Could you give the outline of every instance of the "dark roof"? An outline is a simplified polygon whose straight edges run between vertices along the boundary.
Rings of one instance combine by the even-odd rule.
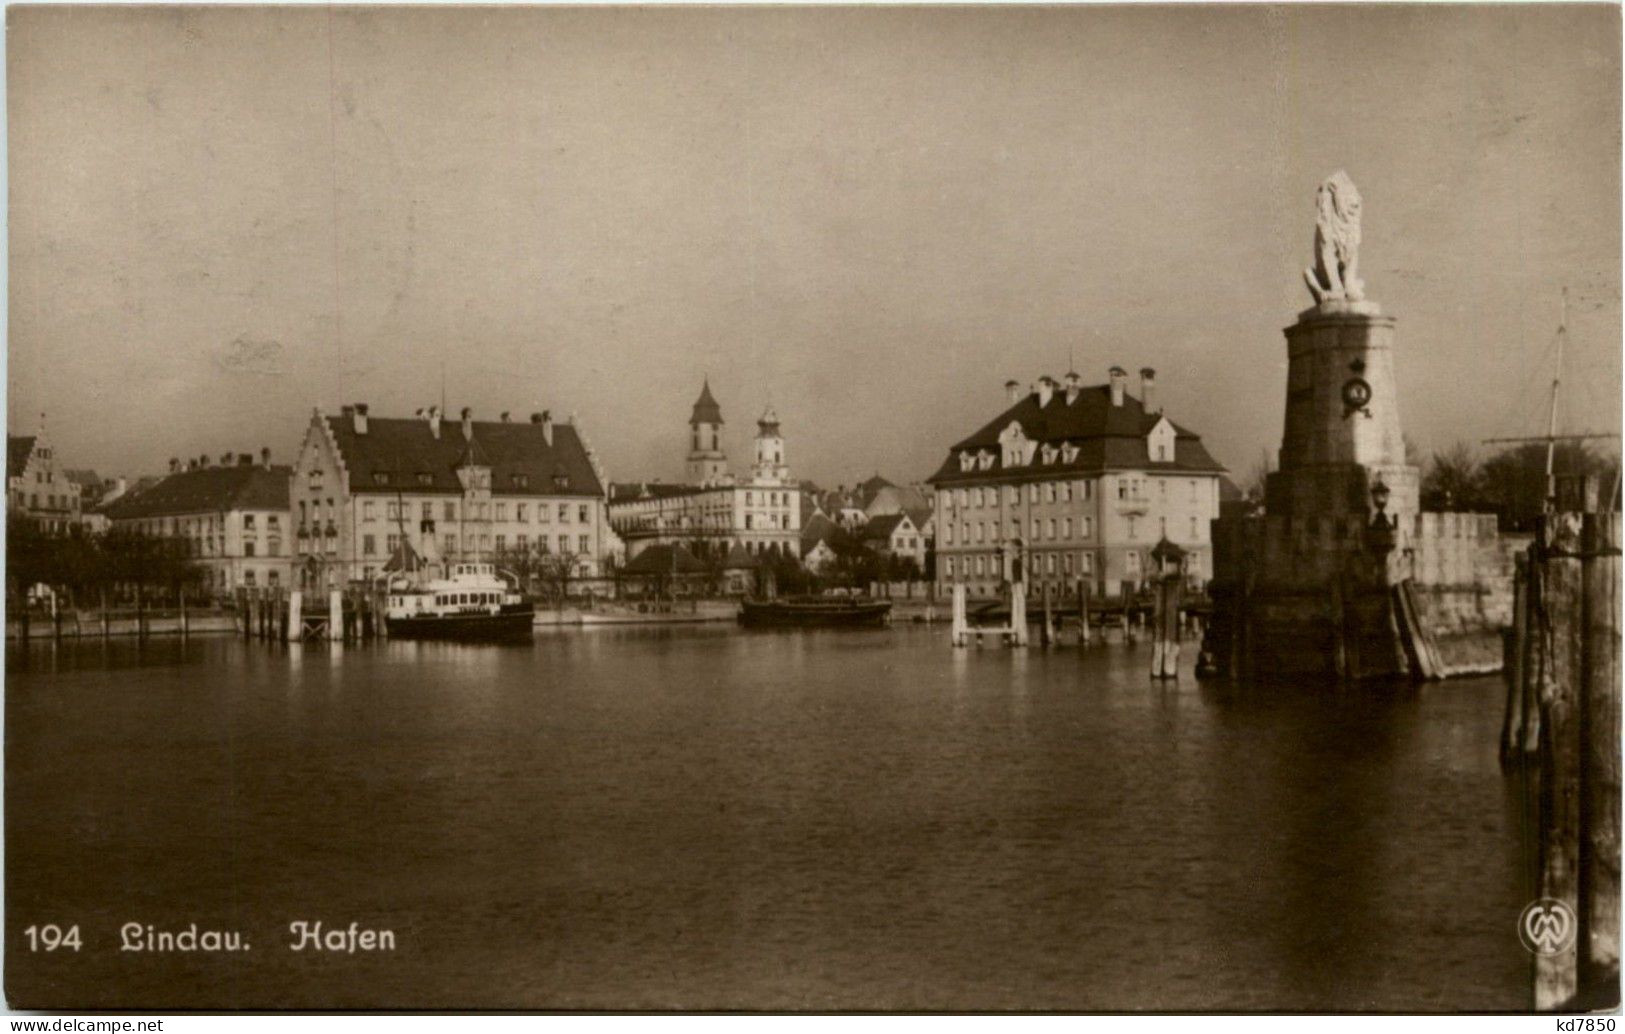
[[[427,419],[368,417],[366,434],[357,434],[352,416],[328,416],[327,425],[339,447],[348,472],[351,493],[440,492],[461,493],[463,489],[456,470],[470,455],[491,468],[491,490],[494,495],[510,494],[600,496],[604,492],[577,430],[566,422],[551,425],[552,445],[546,443],[541,422],[472,422],[473,445],[464,437],[461,421],[442,419],[438,439],[431,433]],[[554,485],[555,473],[567,478],[564,488]]]
[[[739,543],[735,542],[723,562],[723,569],[728,570],[756,568],[759,564],[758,559],[747,550]]]
[[[801,531],[801,538],[804,549],[810,548],[816,540],[834,537],[840,530],[838,525],[822,513],[815,513],[804,521]]]
[[[103,482],[94,470],[77,468],[64,470],[63,475],[66,480],[78,486],[82,489],[99,489]]]
[[[695,494],[707,490],[700,487],[676,483],[644,482],[611,483],[609,493],[609,502],[624,502],[648,499],[668,498]]]
[[[880,490],[887,487],[898,487],[894,484],[877,473],[870,478],[862,482],[857,486],[855,491],[861,506],[865,508],[870,505]]]
[[[724,422],[720,412],[720,408],[710,392],[707,378],[702,387],[702,392],[693,407],[690,424],[695,425],[702,423],[720,424]]]
[[[1069,406],[1064,388],[1054,391],[1048,405],[1040,407],[1036,391],[1027,395],[973,434],[955,444],[943,464],[927,482],[933,484],[1046,478],[1062,472],[1095,472],[1120,469],[1141,469],[1153,471],[1219,473],[1225,469],[1207,452],[1198,435],[1170,420],[1175,430],[1175,459],[1168,462],[1151,462],[1146,436],[1164,415],[1146,412],[1140,400],[1126,394],[1122,406],[1111,405],[1109,384],[1085,387]],[[1068,441],[1081,450],[1073,462],[1038,463],[1007,470],[1003,466],[999,436],[1012,421],[1019,422],[1027,438],[1056,446]],[[961,470],[958,455],[962,449],[989,450],[995,457],[991,469]]]
[[[863,526],[861,533],[861,539],[866,541],[873,540],[889,541],[896,528],[908,517],[905,513],[898,513],[879,516],[871,519]]]
[[[237,465],[208,467],[171,474],[138,494],[119,497],[102,511],[111,521],[243,509],[262,510],[288,510],[291,468],[286,466]]]
[[[8,455],[7,472],[8,478],[20,476],[23,472],[36,440],[34,436],[8,436]]]
[[[621,568],[621,573],[631,575],[660,575],[705,573],[710,569],[680,544],[661,544],[648,547]]]

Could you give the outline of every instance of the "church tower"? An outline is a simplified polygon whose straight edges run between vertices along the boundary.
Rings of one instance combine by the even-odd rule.
[[[768,482],[789,483],[789,471],[784,459],[784,442],[780,432],[778,419],[770,405],[758,421],[758,431],[755,441],[755,453],[754,480],[759,483]]]
[[[721,428],[724,422],[718,405],[710,391],[707,377],[701,393],[694,405],[690,419],[691,439],[686,468],[688,482],[697,485],[710,485],[722,482],[727,474],[727,460],[720,441]]]

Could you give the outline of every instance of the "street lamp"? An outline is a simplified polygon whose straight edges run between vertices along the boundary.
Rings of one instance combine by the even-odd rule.
[[[1369,548],[1378,553],[1386,554],[1394,548],[1395,542],[1394,530],[1397,525],[1397,519],[1391,523],[1385,511],[1391,496],[1391,490],[1380,477],[1370,489],[1370,495],[1374,509],[1370,523],[1367,528],[1367,544]]]

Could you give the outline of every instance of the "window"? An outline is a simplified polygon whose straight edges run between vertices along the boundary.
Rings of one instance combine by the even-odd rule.
[[[558,547],[560,554],[567,554],[569,551],[568,536],[561,533],[558,537]]]
[[[1033,483],[1028,486],[1028,498],[1030,503],[1036,503],[1039,499],[1039,487],[1037,483]]]
[[[371,521],[375,519],[376,515],[374,501],[367,500],[362,503],[362,521]]]
[[[447,556],[455,555],[457,547],[457,537],[453,534],[449,534],[444,537],[444,550]]]
[[[1080,573],[1086,575],[1093,574],[1093,553],[1085,552],[1080,555]]]
[[[1092,518],[1087,516],[1080,518],[1080,537],[1089,539],[1092,535]]]
[[[517,521],[522,523],[528,521],[527,507],[527,503],[517,503],[515,517]]]
[[[319,469],[313,469],[309,472],[308,479],[308,489],[311,491],[320,491],[322,488],[322,471]]]
[[[1130,574],[1138,574],[1140,567],[1140,554],[1136,551],[1129,551],[1125,556],[1125,571]]]
[[[452,501],[448,501],[444,503],[443,514],[445,520],[449,522],[456,520],[456,503]]]
[[[979,554],[975,559],[975,571],[977,576],[982,576],[984,573],[984,564],[985,558]]]
[[[516,536],[516,547],[519,552],[523,553],[528,551],[528,536],[525,534],[520,534]]]
[[[1051,517],[1048,521],[1048,538],[1053,541],[1057,536],[1057,520]]]
[[[544,504],[538,504],[537,511],[538,522],[544,524],[549,523],[551,515],[551,510]]]
[[[954,531],[952,523],[945,526],[945,545],[953,545],[953,533]]]
[[[550,554],[549,541],[545,536],[538,536],[537,543],[539,553],[545,555]]]
[[[279,585],[279,573],[273,570],[268,573],[267,581],[269,585],[274,586]]]
[[[1030,537],[1034,540],[1039,540],[1042,536],[1042,521],[1038,518],[1031,519],[1031,528]]]
[[[1071,518],[1063,518],[1061,523],[1062,525],[1062,537],[1068,539],[1072,538],[1072,523]]]
[[[1190,539],[1194,541],[1198,541],[1200,537],[1199,530],[1198,518],[1193,515],[1190,519]]]
[[[590,554],[590,535],[583,534],[578,537],[578,552],[584,555]]]
[[[560,503],[557,508],[558,510],[558,519],[559,523],[569,523],[569,509],[568,504]]]
[[[1055,555],[1052,553],[1045,555],[1045,570],[1046,574],[1053,575],[1056,571]]]
[[[590,522],[589,509],[588,505],[583,504],[578,507],[578,522],[585,524]]]
[[[1070,576],[1073,572],[1073,554],[1067,553],[1062,556],[1063,575]]]
[[[495,547],[498,552],[502,552],[505,551],[506,545],[506,537],[502,533],[495,536]]]
[[[255,515],[251,513],[244,513],[242,520],[242,526],[244,531],[251,531],[255,530]]]
[[[1006,491],[1006,500],[1008,505],[1014,505],[1019,502],[1020,494],[1020,490],[1018,486],[1007,486]]]
[[[299,504],[299,508],[300,524],[303,525],[307,522],[307,516],[306,501],[300,499]]]
[[[376,548],[375,536],[372,534],[363,534],[363,547],[362,551],[364,556],[371,556],[375,554]]]
[[[243,581],[244,586],[251,587],[255,586],[255,572],[252,570],[248,570],[244,572]]]
[[[1051,503],[1056,502],[1056,491],[1054,482],[1045,483],[1044,489],[1045,501]]]
[[[392,521],[398,521],[401,517],[401,505],[397,502],[392,501],[386,504],[386,518]]]
[[[385,486],[391,484],[391,475],[387,472],[374,472],[373,476],[373,480],[376,485]]]
[[[255,557],[256,543],[250,540],[244,542],[244,557]]]
[[[421,519],[425,521],[433,521],[433,504],[429,501],[422,501],[420,509]]]
[[[1073,487],[1071,482],[1065,482],[1061,484],[1062,502],[1071,502],[1073,498]]]
[[[507,521],[507,504],[499,502],[495,504],[495,519],[499,521]]]
[[[393,555],[399,547],[399,536],[395,533],[391,533],[387,535],[386,544],[388,552]]]
[[[416,480],[419,485],[426,486],[432,486],[433,482],[433,478],[431,474],[427,472],[418,472],[416,475]]]

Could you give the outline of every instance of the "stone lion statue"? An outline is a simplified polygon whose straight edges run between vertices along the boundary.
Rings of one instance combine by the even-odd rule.
[[[1359,301],[1364,300],[1364,286],[1358,275],[1358,252],[1361,239],[1361,195],[1345,172],[1339,170],[1327,178],[1318,188],[1316,198],[1317,213],[1314,246],[1315,266],[1305,270],[1306,283],[1317,303],[1342,300]]]

